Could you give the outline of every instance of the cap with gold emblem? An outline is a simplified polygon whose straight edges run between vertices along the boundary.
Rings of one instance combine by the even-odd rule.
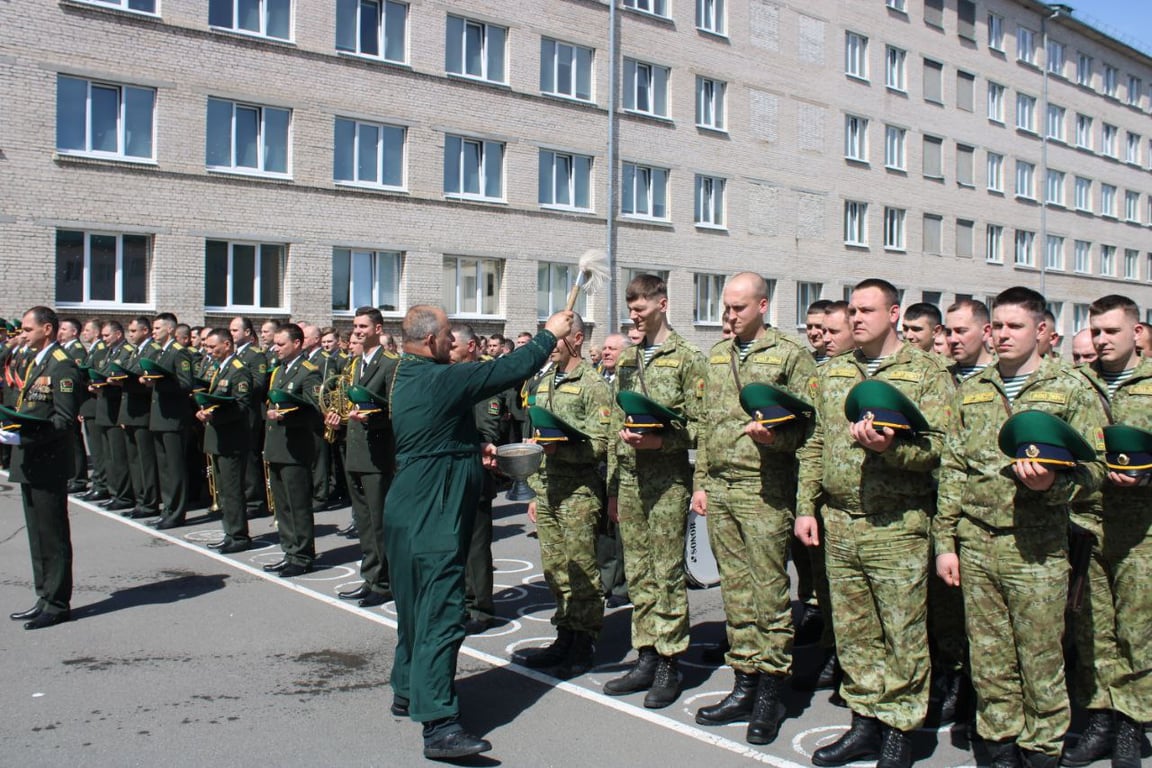
[[[669,426],[674,422],[684,423],[683,417],[662,405],[637,392],[629,391],[621,391],[616,395],[617,402],[625,414],[624,427],[632,432],[641,433],[660,430]]]
[[[156,360],[141,357],[139,361],[144,374],[145,378],[162,378],[166,377],[175,378],[175,373],[161,365]]]
[[[532,428],[532,436],[538,443],[577,442],[589,440],[589,436],[576,428],[552,412],[539,406],[529,406],[528,411]]]
[[[809,404],[792,395],[783,389],[767,383],[756,382],[745,385],[740,391],[739,397],[742,408],[753,420],[769,429],[801,419],[810,418],[814,408]]]
[[[284,411],[288,409],[283,406],[293,406],[297,407],[310,405],[308,401],[291,392],[281,389],[272,389],[267,393],[268,400],[274,405],[279,406],[279,410]]]
[[[1080,461],[1090,461],[1096,458],[1096,453],[1090,444],[1065,421],[1049,413],[1035,410],[1028,410],[1013,415],[1002,425],[998,438],[998,444],[1001,451],[1015,462],[1032,461],[1057,467],[1071,467]]]
[[[351,385],[346,388],[346,395],[351,403],[355,406],[356,410],[362,413],[375,413],[380,411],[387,407],[387,402],[385,398],[360,385]]]
[[[877,430],[887,427],[899,432],[923,432],[929,430],[929,424],[915,404],[894,386],[885,381],[877,379],[868,379],[857,384],[850,390],[845,400],[844,411],[846,418],[853,422],[865,420],[872,421]]]
[[[198,391],[193,393],[193,397],[197,405],[203,408],[217,407],[224,404],[235,402],[235,397],[214,394],[210,394],[205,391]]]
[[[1107,466],[1110,470],[1133,477],[1140,477],[1152,474],[1152,432],[1127,425],[1113,425],[1104,428],[1104,434]]]

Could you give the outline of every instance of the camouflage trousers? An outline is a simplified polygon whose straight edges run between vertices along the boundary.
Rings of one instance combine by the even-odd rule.
[[[1113,709],[1108,682],[1116,677],[1122,662],[1116,638],[1116,616],[1108,569],[1101,546],[1104,534],[1102,521],[1099,515],[1073,512],[1072,520],[1095,536],[1088,567],[1087,579],[1079,610],[1069,615],[1078,664],[1069,673],[1072,698],[1079,706],[1091,709]]]
[[[901,510],[854,518],[846,511],[827,506],[823,509],[825,556],[836,634],[836,649],[845,676],[840,691],[853,713],[876,718],[899,731],[913,731],[923,724],[929,700],[929,658],[926,627],[927,567],[929,553],[928,516],[923,510]]]
[[[1116,635],[1119,652],[1117,668],[1107,684],[1113,708],[1140,722],[1152,722],[1152,596],[1152,507],[1141,506],[1114,510],[1106,508],[1104,519],[1103,561],[1106,565],[1114,597]]]
[[[685,532],[690,495],[691,477],[687,472],[684,476],[636,474],[621,470],[618,494],[619,527],[624,547],[625,567],[629,595],[633,603],[632,624],[632,644],[634,648],[654,647],[661,656],[675,656],[687,650],[689,637],[688,605],[684,566]]]
[[[819,527],[819,545],[812,547],[805,547],[808,551],[812,584],[817,602],[821,608],[823,623],[822,633],[819,642],[819,646],[826,651],[834,651],[836,646],[834,618],[831,606],[831,594],[826,565],[823,514],[822,508],[818,508],[816,514]]]
[[[787,558],[794,514],[789,508],[763,496],[761,479],[729,482],[710,477],[704,486],[708,496],[707,524],[712,549],[719,569],[730,650],[725,661],[739,672],[784,675],[790,674],[793,636],[787,567]]]
[[[596,550],[599,516],[604,500],[582,479],[550,476],[545,493],[537,497],[537,529],[545,578],[556,602],[556,611],[551,621],[556,627],[598,635],[603,624],[604,608]]]
[[[1071,717],[1066,689],[1062,645],[1069,570],[1066,531],[1038,529],[1017,534],[995,534],[964,518],[958,525],[960,573],[971,653],[972,680],[977,694],[977,729],[982,738],[993,741],[1016,740],[1020,748],[1058,757]]]

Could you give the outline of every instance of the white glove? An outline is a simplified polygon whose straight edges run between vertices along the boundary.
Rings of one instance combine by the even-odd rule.
[[[7,445],[21,445],[21,436],[16,430],[0,430],[0,444]]]

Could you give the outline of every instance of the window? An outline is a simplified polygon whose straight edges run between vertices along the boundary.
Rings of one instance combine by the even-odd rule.
[[[290,40],[292,35],[292,0],[209,0],[209,25],[218,28],[281,40]]]
[[[281,292],[284,281],[286,262],[286,248],[283,244],[250,243],[208,240],[205,246],[205,308],[255,310],[283,308]]]
[[[1031,163],[1017,159],[1016,164],[1016,174],[1015,195],[1019,198],[1034,199],[1035,195],[1034,188],[1035,166]]]
[[[849,200],[844,203],[844,241],[846,245],[859,246],[867,246],[867,203]]]
[[[541,261],[537,266],[536,310],[538,319],[545,320],[553,314],[566,308],[568,295],[579,274],[576,265]],[[586,317],[587,302],[585,293],[581,291],[574,310],[582,316]]]
[[[495,25],[448,15],[446,29],[446,72],[453,74],[498,83],[506,83],[505,64],[507,29]]]
[[[1127,79],[1127,105],[1139,108],[1141,99],[1142,85],[1141,79],[1133,75],[1129,75]]]
[[[1015,237],[1014,263],[1019,266],[1034,266],[1034,247],[1035,233],[1030,231],[1020,230],[1016,230]]]
[[[907,52],[903,49],[888,45],[886,50],[885,85],[890,89],[901,92],[906,92],[906,64]]]
[[[1125,159],[1127,163],[1135,165],[1140,165],[1140,152],[1142,141],[1141,136],[1131,132],[1127,132],[1126,137],[1126,148]]]
[[[1104,76],[1103,83],[1105,95],[1115,98],[1117,95],[1119,74],[1117,68],[1113,66],[1104,64]]]
[[[1065,173],[1060,171],[1053,170],[1049,170],[1047,174],[1046,185],[1046,203],[1053,205],[1057,205],[1063,207],[1065,204]]]
[[[1065,64],[1066,56],[1065,44],[1049,39],[1047,46],[1047,68],[1050,73],[1062,77]]]
[[[958,109],[969,112],[974,112],[974,101],[975,75],[962,71],[958,71],[956,79],[956,105]]]
[[[336,46],[337,50],[399,63],[406,62],[407,5],[389,0],[338,0],[336,10]]]
[[[1102,125],[1100,153],[1111,158],[1118,158],[1118,127],[1105,123]]]
[[[1101,275],[1110,277],[1115,276],[1115,246],[1107,245],[1100,245],[1100,255],[1099,270]]]
[[[498,315],[503,266],[503,260],[475,258],[460,256],[446,256],[443,265],[442,298],[444,307],[447,313],[454,316],[469,315],[491,316]]]
[[[334,247],[332,259],[332,312],[337,313],[352,313],[359,307],[372,306],[383,312],[397,312],[401,309],[399,295],[402,264],[402,256],[399,252],[377,251]]]
[[[338,182],[344,182],[384,188],[403,189],[405,184],[405,156],[406,128],[360,121],[336,117],[334,135],[334,179]]]
[[[726,130],[725,107],[726,85],[723,81],[697,76],[696,81],[697,90],[696,121],[697,126],[717,130]]]
[[[1112,185],[1102,183],[1100,186],[1101,190],[1101,196],[1100,215],[1107,217],[1116,217],[1116,187]]]
[[[1005,86],[992,82],[988,82],[987,115],[989,120],[998,123],[1003,124],[1005,111],[1004,104]]]
[[[98,5],[102,5],[129,11],[133,11],[141,13],[152,14],[156,14],[156,0],[81,0]]]
[[[973,43],[976,43],[976,4],[971,0],[958,0],[957,5],[957,32],[958,36]]]
[[[1004,191],[1003,180],[1003,171],[1004,159],[1003,155],[992,152],[987,152],[987,161],[986,165],[987,179],[987,190],[1001,193]]]
[[[924,20],[927,25],[942,29],[943,27],[943,12],[944,0],[924,0]]]
[[[844,152],[847,159],[866,163],[868,159],[867,154],[867,139],[868,119],[853,115],[845,115],[845,143]]]
[[[1139,250],[1135,249],[1125,249],[1124,260],[1124,278],[1130,280],[1139,280]]]
[[[722,295],[726,276],[719,274],[710,274],[694,273],[694,279],[695,297],[694,322],[698,324],[721,324],[723,317],[723,299]]]
[[[905,162],[906,150],[906,129],[887,124],[885,132],[885,166],[890,169],[903,171],[907,168]]]
[[[1091,243],[1083,240],[1076,240],[1074,244],[1074,272],[1085,274],[1090,273],[1091,269],[1090,255]]]
[[[1139,206],[1140,192],[1132,190],[1125,190],[1125,220],[1132,223],[1139,223]]]
[[[622,185],[621,212],[623,216],[629,217],[664,220],[668,220],[667,199],[668,170],[630,163],[624,163],[622,170]]]
[[[91,306],[106,303],[110,305],[143,305],[149,302],[149,284],[151,237],[144,235],[58,230],[56,234],[56,303],[61,304],[73,304]]]
[[[867,80],[868,76],[867,58],[868,38],[857,33],[851,32],[846,32],[845,47],[845,73],[851,77]]]
[[[667,16],[667,0],[623,0],[623,6],[627,8],[659,16]]]
[[[1089,327],[1089,305],[1077,303],[1073,305],[1073,332],[1076,333]]]
[[[958,144],[956,148],[956,174],[957,184],[967,187],[974,187],[974,147]]]
[[[956,256],[964,258],[972,258],[974,247],[974,233],[975,225],[973,221],[962,219],[957,219],[956,224]]]
[[[1036,98],[1025,94],[1017,93],[1016,118],[1016,126],[1018,129],[1030,132],[1035,132],[1035,118]]]
[[[586,101],[592,101],[592,72],[593,52],[591,48],[569,44],[546,38],[541,39],[541,64],[540,87],[541,92]]]
[[[1017,60],[1026,64],[1036,65],[1036,45],[1035,41],[1036,35],[1034,31],[1022,26],[1018,26],[1017,31]]]
[[[942,163],[942,139],[936,137],[924,136],[923,141],[923,175],[928,178],[943,180]]]
[[[1092,212],[1091,199],[1091,193],[1092,181],[1088,178],[1077,176],[1075,180],[1075,198],[1074,203],[1076,210]]]
[[[1046,239],[1045,254],[1045,269],[1063,271],[1064,269],[1064,238],[1059,236],[1052,235],[1048,235]]]
[[[1092,149],[1092,130],[1093,118],[1087,115],[1078,113],[1076,117],[1076,146],[1079,148]]]
[[[989,13],[987,19],[988,47],[994,51],[1004,52],[1004,20],[1000,15]]]
[[[1047,109],[1046,130],[1048,138],[1061,142],[1065,142],[1065,122],[1066,112],[1065,108],[1050,104]]]
[[[718,35],[724,35],[726,31],[725,4],[724,0],[697,0],[696,7],[696,25],[698,29]]]
[[[152,89],[98,82],[58,75],[57,84],[56,147],[61,153],[90,155],[109,159],[132,160],[150,160],[154,158],[154,123],[156,91]]]
[[[942,81],[943,67],[942,63],[927,59],[923,60],[923,93],[925,101],[939,104],[943,104],[943,86]]]
[[[905,242],[905,233],[906,211],[898,208],[886,207],[884,211],[884,249],[904,251],[906,247]]]
[[[541,206],[578,210],[592,210],[591,189],[591,180],[592,158],[584,155],[565,153],[541,149],[539,155],[538,201]]]
[[[445,141],[444,164],[444,191],[446,195],[478,199],[503,200],[503,170],[504,144],[500,142],[447,135]]]
[[[1085,53],[1078,53],[1076,75],[1077,84],[1087,87],[1091,87],[1092,83],[1093,69],[1093,58]]]
[[[986,250],[985,257],[987,262],[999,264],[1003,262],[1003,226],[988,224],[986,228]]]
[[[942,251],[942,224],[943,220],[941,216],[932,214],[925,214],[923,218],[922,232],[923,242],[923,252],[927,254],[939,255]]]
[[[701,175],[695,175],[695,222],[697,226],[721,228],[726,226],[725,211],[725,193],[726,179]]]
[[[820,300],[822,292],[822,283],[802,282],[797,282],[797,289],[796,316],[796,328],[805,327],[807,307],[814,302]]]
[[[891,9],[902,13],[906,13],[906,0],[886,0],[886,6]]]
[[[628,111],[663,117],[667,117],[667,96],[669,69],[664,67],[629,59],[624,59],[624,86],[623,97],[624,109]]]
[[[289,173],[289,151],[290,110],[209,98],[207,108],[206,165],[211,169],[285,176]]]

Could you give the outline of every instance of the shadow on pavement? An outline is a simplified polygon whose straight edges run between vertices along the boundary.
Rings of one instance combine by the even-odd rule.
[[[171,603],[201,596],[222,589],[230,576],[226,574],[207,574],[179,573],[168,571],[170,578],[163,580],[115,591],[103,600],[83,606],[72,611],[74,618],[79,619],[87,618],[141,606]]]

